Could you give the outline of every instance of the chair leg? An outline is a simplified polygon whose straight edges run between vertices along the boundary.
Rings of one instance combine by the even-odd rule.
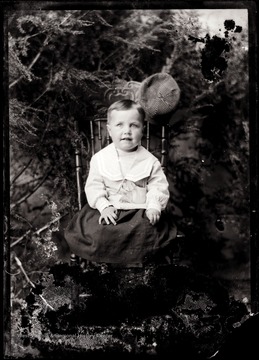
[[[71,266],[76,265],[77,265],[79,261],[78,260],[78,256],[76,256],[76,255],[72,253],[70,256],[70,264]]]
[[[169,253],[165,255],[165,259],[168,264],[170,265],[175,264],[179,264],[181,257],[182,243],[186,235],[178,233],[176,237],[176,240],[173,246],[169,251]]]

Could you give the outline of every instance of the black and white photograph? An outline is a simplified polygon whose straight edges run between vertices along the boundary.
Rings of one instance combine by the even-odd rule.
[[[106,357],[189,360],[206,360],[259,359],[259,350],[255,334],[259,332],[258,145],[258,7],[256,1],[1,1],[2,35],[3,212],[2,252],[3,256],[3,356],[5,360],[82,359]]]

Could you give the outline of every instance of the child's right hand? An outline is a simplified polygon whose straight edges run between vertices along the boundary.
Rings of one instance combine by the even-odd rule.
[[[106,208],[101,212],[101,215],[99,219],[99,224],[102,224],[103,219],[106,223],[106,224],[110,224],[110,222],[115,225],[116,225],[117,213],[117,209],[115,207],[111,206],[110,206]]]

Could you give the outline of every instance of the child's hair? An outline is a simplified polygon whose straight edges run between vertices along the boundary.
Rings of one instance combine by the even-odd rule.
[[[122,99],[124,100],[119,100],[110,105],[107,112],[107,117],[108,123],[110,122],[111,118],[111,112],[114,110],[119,110],[117,111],[124,110],[136,109],[141,116],[143,123],[144,123],[145,116],[145,112],[141,105],[130,99]]]

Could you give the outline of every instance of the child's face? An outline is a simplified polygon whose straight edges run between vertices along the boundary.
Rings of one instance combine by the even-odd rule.
[[[110,121],[107,125],[108,131],[111,138],[116,147],[121,150],[128,152],[132,151],[138,146],[143,135],[143,121],[139,112],[135,109],[131,109],[127,110],[114,110],[111,112]]]

